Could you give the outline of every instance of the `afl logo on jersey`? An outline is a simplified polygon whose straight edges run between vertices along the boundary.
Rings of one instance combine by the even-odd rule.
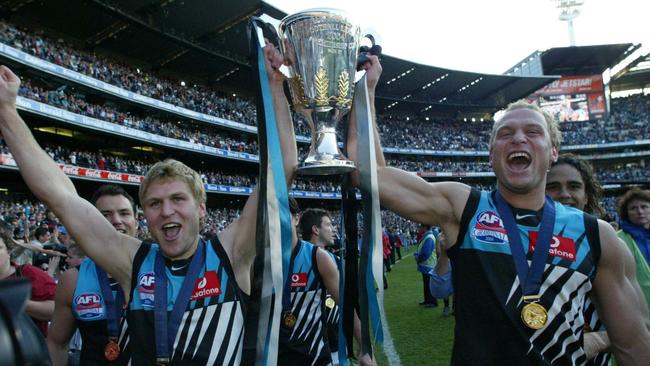
[[[477,216],[476,223],[471,232],[471,236],[477,240],[487,243],[494,244],[502,244],[507,243],[507,235],[501,219],[496,212],[488,210],[487,211],[483,211]]]
[[[155,272],[146,272],[148,273],[141,274],[138,279],[138,285],[137,290],[139,294],[140,300],[143,306],[148,307],[154,307],[154,296]]]
[[[73,301],[76,312],[82,320],[92,320],[97,319],[102,317],[104,313],[103,311],[102,298],[99,294],[93,293],[83,293],[75,297]]]

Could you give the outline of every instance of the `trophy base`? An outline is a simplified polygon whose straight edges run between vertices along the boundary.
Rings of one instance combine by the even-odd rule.
[[[297,169],[297,173],[300,175],[332,175],[343,174],[351,172],[355,170],[356,168],[353,162],[348,160],[334,160],[327,162],[303,162]]]

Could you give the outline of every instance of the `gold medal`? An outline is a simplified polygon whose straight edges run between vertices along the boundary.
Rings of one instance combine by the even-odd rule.
[[[283,317],[283,322],[285,326],[289,328],[293,328],[297,320],[295,316],[290,312],[286,312]]]
[[[532,302],[530,303],[526,303],[522,309],[521,314],[521,318],[525,325],[532,329],[538,330],[542,328],[546,325],[548,317],[547,310],[543,306],[536,302]]]
[[[117,344],[115,340],[111,339],[112,340],[109,340],[105,347],[104,352],[105,359],[109,361],[114,361],[119,357],[120,353],[120,348],[118,344]]]
[[[334,299],[331,297],[327,297],[325,301],[325,306],[330,309],[333,309],[335,306],[336,305]]]

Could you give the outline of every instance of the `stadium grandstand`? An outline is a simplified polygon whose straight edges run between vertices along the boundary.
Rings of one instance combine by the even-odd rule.
[[[147,1],[74,0],[41,2],[17,1],[0,4],[0,61],[9,65],[23,79],[18,106],[37,139],[72,179],[82,195],[87,196],[102,182],[122,184],[134,197],[148,165],[170,156],[183,161],[203,175],[208,195],[208,206],[214,214],[206,230],[217,230],[234,217],[257,180],[258,156],[254,82],[248,55],[246,26],[251,16],[267,15],[281,19],[285,14],[262,1],[214,2],[155,2]],[[488,140],[493,114],[519,98],[536,99],[565,121],[561,125],[565,141],[563,149],[591,159],[606,189],[608,213],[614,215],[614,198],[628,185],[650,185],[650,175],[644,167],[650,152],[649,122],[650,98],[643,93],[612,99],[611,92],[647,88],[649,55],[641,55],[619,68],[620,62],[638,53],[640,45],[620,44],[552,49],[535,52],[502,75],[479,74],[419,64],[388,55],[382,57],[383,74],[376,92],[379,127],[387,157],[392,165],[402,167],[432,181],[457,180],[480,187],[491,187],[495,182],[488,163]],[[339,180],[335,177],[297,179],[292,192],[304,207],[321,206],[335,211],[340,203]],[[38,206],[22,181],[8,149],[0,143],[0,171],[4,201]],[[586,76],[594,89],[553,92],[553,87]],[[304,123],[296,117],[298,140],[303,154],[310,139]],[[559,109],[567,104],[573,111],[566,115]]]

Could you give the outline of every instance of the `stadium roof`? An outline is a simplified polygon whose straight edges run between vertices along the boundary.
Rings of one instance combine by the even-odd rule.
[[[610,82],[610,87],[612,92],[626,90],[648,88],[650,87],[650,53],[641,56],[632,62]]]
[[[97,49],[125,58],[136,67],[150,67],[155,70],[185,77],[189,76],[223,90],[252,94],[253,83],[248,58],[247,24],[250,17],[265,14],[280,19],[286,14],[260,0],[220,1],[182,0],[134,0],[126,1],[96,0],[52,0],[46,1],[14,0],[0,5],[0,14],[12,23],[51,32],[50,36],[71,37],[79,43],[73,47],[82,46],[91,51]],[[427,114],[488,113],[494,112],[514,100],[524,97],[552,81],[553,77],[523,77],[479,74],[427,66],[384,55],[382,79],[377,93],[377,111],[404,111]]]
[[[565,76],[602,74],[606,69],[614,66],[620,62],[642,46],[639,44],[626,43],[622,44],[563,47],[553,48],[543,51],[536,51],[505,72],[504,74],[511,75],[558,75]]]
[[[419,64],[390,56],[383,56],[382,61],[383,69],[382,78],[376,92],[377,102],[377,108],[378,112],[399,111],[406,111],[424,114],[454,114],[459,112],[490,113],[502,108],[512,101],[525,97],[556,79],[552,76],[528,77],[484,74],[453,70]]]
[[[564,76],[579,75],[590,75],[601,74],[608,68],[613,66],[621,61],[630,53],[637,49],[641,45],[635,45],[631,43],[617,44],[587,46],[552,48],[541,54],[544,75],[560,75]]]
[[[16,0],[0,4],[0,14],[11,23],[25,26],[31,29],[43,29],[49,37],[60,37],[77,41],[73,48],[82,47],[90,51],[97,50],[115,55],[131,63],[135,67],[148,68],[185,77],[190,76],[199,81],[229,90],[240,90],[244,92],[252,87],[248,55],[248,46],[246,29],[249,17],[266,13],[274,17],[282,17],[284,14],[258,0],[218,1],[186,0],[135,0],[123,1],[101,0],[52,0],[44,1]]]

